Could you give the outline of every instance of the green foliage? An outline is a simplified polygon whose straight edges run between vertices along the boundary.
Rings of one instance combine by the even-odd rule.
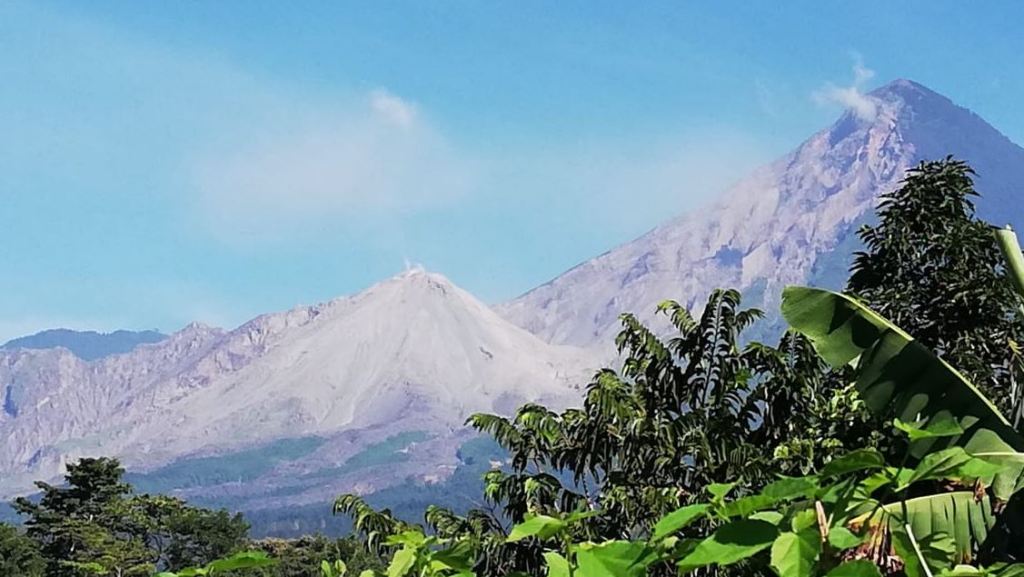
[[[779,530],[775,525],[767,521],[756,519],[741,519],[727,522],[715,529],[710,536],[698,542],[695,549],[677,562],[681,570],[688,571],[714,564],[725,566],[744,560],[772,546],[774,541],[779,538]]]
[[[27,535],[37,543],[45,560],[47,577],[90,575],[148,575],[157,569],[175,570],[190,565],[201,565],[239,550],[246,541],[248,526],[240,515],[191,507],[177,498],[133,494],[130,485],[123,481],[124,471],[115,459],[84,459],[68,466],[65,485],[59,487],[37,482],[43,494],[38,503],[19,498],[15,503],[16,510],[26,517]]]
[[[747,402],[756,397],[756,384],[743,395],[737,383],[764,383],[776,376],[747,370],[736,346],[713,347],[711,361],[682,346],[673,349],[627,318],[620,343],[638,342],[626,360],[623,379],[607,370],[597,376],[581,411],[557,414],[535,405],[524,406],[513,420],[477,415],[472,423],[494,435],[512,454],[513,473],[488,473],[487,498],[505,504],[505,512],[517,522],[498,548],[493,526],[450,516],[436,528],[455,534],[442,542],[449,547],[466,546],[473,568],[489,575],[525,570],[511,563],[494,567],[487,557],[517,553],[540,557],[549,576],[647,575],[674,566],[680,573],[715,571],[737,564],[746,575],[771,571],[782,577],[895,574],[917,577],[968,572],[959,564],[974,561],[999,516],[993,504],[1011,499],[1021,487],[1022,439],[990,401],[968,380],[888,320],[848,296],[812,289],[790,288],[784,295],[784,315],[827,362],[840,369],[850,365],[856,393],[878,418],[891,419],[905,454],[899,466],[888,465],[885,453],[864,447],[833,458],[815,474],[760,483],[755,471],[731,472],[734,480],[701,477],[709,499],[700,500],[701,490],[685,492],[690,466],[701,458],[699,442],[680,450],[671,435],[658,435],[662,428],[682,437],[687,417],[697,413],[704,439],[722,414],[739,421],[753,413],[769,429],[768,402],[746,413]],[[649,525],[628,522],[630,512],[648,513],[667,502],[638,499],[625,508],[615,492],[622,479],[614,474],[635,462],[640,474],[625,479],[657,482],[669,467],[679,501],[690,502]],[[432,575],[431,551],[418,536],[415,549],[407,541],[394,557],[388,576]],[[700,326],[678,308],[669,308],[683,337],[672,342],[677,345]],[[726,374],[731,385],[718,384],[686,396],[691,366],[698,366],[697,383],[704,385]],[[1014,574],[1024,567],[994,565],[988,569],[970,568],[980,574]],[[583,489],[582,496],[551,473],[564,468]],[[585,492],[588,480],[602,488],[596,496]],[[373,510],[359,510],[360,518],[375,519]],[[676,458],[674,463],[657,462],[666,453]],[[642,469],[639,454],[655,462]],[[645,540],[634,539],[638,528],[650,536]],[[533,549],[510,550],[506,547],[533,544]],[[350,497],[342,497],[350,509],[358,509]],[[583,435],[590,426],[604,434]],[[756,437],[758,429],[748,425],[747,433]]]
[[[647,574],[647,569],[658,557],[656,551],[644,543],[619,540],[614,540],[598,544],[588,543],[579,544],[575,549],[576,562],[579,575],[595,577],[602,576],[642,577]]]
[[[321,571],[322,577],[343,577],[349,571],[347,566],[342,560],[337,560],[332,563],[325,561],[321,561]]]
[[[22,498],[15,501],[15,509],[26,517],[27,534],[37,542],[47,562],[46,575],[50,577],[115,574],[124,575],[147,575],[155,569],[155,560],[139,536],[133,534],[126,520],[125,500],[130,489],[123,481],[124,471],[115,459],[82,459],[79,463],[68,465],[65,487],[56,487],[41,482],[36,484],[44,493],[38,504]]]
[[[244,551],[222,559],[214,560],[202,567],[192,568],[186,568],[176,572],[160,572],[155,577],[188,577],[221,575],[244,570],[265,568],[275,565],[276,561],[270,558],[263,551]]]
[[[667,515],[655,524],[652,535],[653,539],[658,540],[680,531],[707,514],[710,505],[703,503],[698,503],[683,507]]]
[[[1018,296],[1024,298],[1024,254],[1021,250],[1018,239],[1014,232],[1008,224],[1005,228],[995,229],[995,237],[1006,263],[1007,275],[1012,282]]]
[[[1016,422],[1021,408],[1021,393],[1015,385],[1024,375],[1022,368],[1011,363],[1010,346],[1024,334],[1018,298],[1005,269],[1005,261],[988,224],[975,218],[973,199],[977,196],[972,180],[974,173],[966,163],[948,158],[940,161],[924,162],[910,171],[899,189],[882,197],[876,226],[864,226],[859,233],[866,250],[857,254],[847,289],[960,370]]]
[[[161,496],[140,495],[130,497],[126,503],[133,526],[133,533],[140,536],[150,549],[156,552],[157,566],[172,569],[183,567],[201,565],[215,559],[221,558],[239,550],[247,539],[248,525],[240,514],[231,514],[224,510],[215,511],[190,506],[180,499]]]
[[[790,288],[784,294],[783,313],[793,326],[807,334],[824,358],[836,365],[857,364],[857,387],[870,407],[880,414],[897,418],[896,426],[909,434],[908,462],[917,466],[900,480],[902,487],[923,480],[944,478],[958,486],[974,490],[917,498],[902,505],[904,513],[934,531],[936,527],[955,538],[958,556],[968,560],[987,537],[994,524],[989,496],[976,493],[978,487],[991,487],[994,497],[1001,502],[1009,500],[1022,486],[1024,439],[972,383],[896,326],[851,297],[816,289]]]
[[[908,577],[926,577],[946,571],[971,558],[972,549],[959,550],[960,531],[970,531],[971,517],[962,522],[947,515],[972,517],[971,509],[981,499],[973,493],[943,493],[908,499],[913,487],[924,488],[928,477],[902,467],[864,467],[844,466],[825,476],[781,479],[758,493],[727,500],[732,485],[709,486],[710,501],[682,508],[659,520],[647,541],[572,542],[569,519],[530,519],[512,529],[515,538],[532,537],[549,549],[543,553],[551,575],[642,575],[672,563],[682,574],[709,568],[743,564],[743,573],[757,573],[769,566],[779,577],[811,577],[815,575],[881,575],[876,562],[888,570],[899,566]],[[706,537],[682,538],[676,533],[704,515],[718,524]],[[603,551],[608,557],[597,564],[590,561],[590,551]],[[1001,572],[1020,570],[1018,566],[1007,566]],[[847,463],[865,462],[860,458],[850,458]],[[982,530],[990,522],[981,518]],[[907,483],[907,474],[916,481]]]
[[[855,362],[858,376],[856,386],[868,406],[875,412],[890,418],[897,417],[899,426],[912,431],[910,455],[920,460],[926,452],[944,448],[960,447],[975,456],[1005,466],[1005,470],[991,480],[997,497],[1005,501],[1019,488],[1022,480],[1024,440],[995,407],[971,382],[898,327],[851,297],[819,289],[791,287],[784,292],[783,314],[794,327],[807,335],[824,358],[836,367]],[[904,421],[922,421],[927,427],[908,427]]]
[[[45,569],[45,562],[36,543],[31,539],[11,525],[0,523],[0,575],[14,577],[42,577]]]
[[[265,539],[252,542],[250,546],[265,553],[279,563],[259,573],[260,577],[341,577],[342,574],[357,575],[367,570],[383,570],[384,564],[380,557],[367,551],[362,542],[352,538],[332,539],[319,535],[290,540],[278,539]],[[332,573],[325,574],[324,563]]]

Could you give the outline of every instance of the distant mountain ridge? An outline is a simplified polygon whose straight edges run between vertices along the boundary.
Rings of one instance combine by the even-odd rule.
[[[721,195],[715,205],[677,217],[633,241],[583,263],[547,283],[497,307],[500,314],[551,343],[609,347],[619,327],[617,317],[622,312],[633,312],[650,323],[657,303],[671,298],[698,309],[711,288],[732,287],[743,290],[746,302],[774,314],[784,285],[810,282],[841,289],[851,252],[859,246],[854,233],[858,226],[871,218],[879,196],[897,187],[907,169],[921,161],[953,155],[968,162],[979,172],[975,183],[984,196],[978,201],[979,216],[996,223],[1024,227],[1024,205],[1019,201],[1024,179],[1024,151],[975,114],[952,103],[949,99],[909,80],[897,80],[868,94],[876,112],[866,119],[851,111],[783,157],[757,170]]]
[[[137,331],[119,330],[108,333],[102,333],[94,331],[79,331],[67,329],[50,329],[26,336],[13,339],[1,345],[0,349],[47,349],[61,347],[67,349],[83,360],[90,361],[113,355],[128,353],[139,345],[157,343],[166,339],[167,335],[155,330]]]
[[[120,457],[131,471],[157,471],[161,483],[183,476],[172,467],[176,461],[191,461],[201,479],[184,488],[194,494],[271,504],[309,504],[346,490],[371,492],[403,482],[410,475],[426,483],[440,482],[453,472],[457,448],[470,437],[462,425],[471,412],[508,412],[530,400],[563,407],[580,399],[579,387],[600,363],[583,349],[550,345],[508,322],[442,276],[414,269],[359,293],[321,304],[260,316],[230,332],[194,323],[161,342],[88,363],[62,348],[0,350],[0,392],[5,410],[0,411],[0,498],[28,490],[33,480],[56,478],[68,462],[82,456],[109,455]],[[388,453],[414,446],[416,451],[396,460]],[[260,500],[269,490],[283,493],[280,502]],[[362,459],[361,467],[347,466],[350,459]],[[334,470],[334,475],[318,476],[320,470]],[[239,464],[234,454],[250,455]]]

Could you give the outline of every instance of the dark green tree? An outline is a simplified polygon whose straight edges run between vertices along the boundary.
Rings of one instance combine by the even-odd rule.
[[[33,540],[11,525],[0,523],[0,575],[7,577],[43,577],[45,568],[45,561],[39,551],[37,544]]]
[[[39,544],[41,552],[47,562],[46,573],[47,577],[60,577],[101,574],[105,571],[120,575],[144,575],[154,569],[150,553],[143,542],[129,532],[123,516],[123,506],[131,487],[123,481],[124,471],[117,460],[104,458],[86,458],[68,466],[64,486],[55,486],[41,482],[36,483],[43,495],[37,503],[25,498],[18,498],[14,503],[15,510],[26,517],[27,534]]]
[[[249,526],[241,514],[231,514],[224,510],[213,510],[190,506],[181,499],[158,495],[136,495],[125,501],[124,519],[130,533],[141,538],[148,548],[154,552],[157,566],[162,569],[174,571],[184,568],[202,566],[213,560],[226,557],[243,549],[246,543]]]
[[[132,487],[123,480],[124,470],[116,459],[103,458],[95,459],[87,458],[69,466],[64,485],[56,486],[41,482],[36,484],[43,494],[37,502],[22,497],[14,502],[15,509],[26,518],[27,535],[37,542],[46,563],[46,576],[53,577],[103,574],[120,575],[150,575],[155,570],[177,570],[185,567],[200,566],[243,549],[247,542],[248,525],[241,516],[189,506],[182,500],[169,497],[132,494]]]
[[[1024,333],[1019,313],[1021,302],[1005,272],[1003,257],[993,236],[991,226],[976,217],[973,201],[978,195],[973,184],[974,171],[965,163],[950,157],[943,160],[923,162],[909,171],[900,188],[883,196],[877,212],[879,224],[863,226],[858,233],[866,249],[856,254],[847,289],[933,350],[977,384],[1015,423],[1019,423],[1022,408],[1019,384],[1022,376],[1017,344]]]

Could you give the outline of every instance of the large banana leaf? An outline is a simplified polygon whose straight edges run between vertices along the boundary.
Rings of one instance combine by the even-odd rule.
[[[974,543],[984,543],[996,521],[992,508],[991,500],[987,495],[980,498],[971,491],[957,491],[914,498],[885,505],[873,510],[855,521],[872,525],[888,524],[893,531],[902,531],[904,523],[908,523],[917,539],[942,534],[948,535],[956,546],[954,563],[967,563],[972,561]]]
[[[1004,469],[994,477],[992,486],[995,497],[1005,501],[1024,485],[1024,439],[977,388],[957,371],[892,323],[849,296],[825,290],[802,287],[788,287],[783,293],[782,314],[792,327],[809,338],[820,355],[835,368],[852,363],[857,369],[856,386],[869,409],[886,417],[896,417],[906,421],[956,420],[964,432],[957,436],[917,441],[912,445],[912,456],[919,458],[928,452],[954,445],[963,447],[969,454],[1003,465]]]

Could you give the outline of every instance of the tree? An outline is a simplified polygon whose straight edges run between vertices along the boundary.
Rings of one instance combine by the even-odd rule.
[[[124,517],[130,533],[141,538],[155,554],[157,567],[171,571],[196,566],[200,566],[242,550],[246,543],[249,526],[241,514],[231,514],[224,510],[217,511],[190,506],[181,499],[163,496],[139,495],[130,497],[125,503]]]
[[[188,506],[183,500],[169,497],[132,494],[132,487],[123,480],[124,470],[116,459],[102,458],[96,459],[86,458],[68,466],[64,487],[37,482],[43,494],[38,503],[22,497],[14,502],[15,509],[26,518],[27,535],[38,543],[47,564],[46,573],[48,577],[103,574],[120,575],[150,575],[155,570],[178,570],[186,567],[201,566],[242,550],[246,544],[248,525],[240,515]]]
[[[124,471],[117,460],[104,458],[85,458],[74,464],[69,464],[65,478],[66,486],[59,487],[40,482],[35,483],[44,493],[37,504],[23,497],[14,502],[14,509],[26,517],[27,534],[39,544],[41,552],[47,562],[46,575],[50,577],[65,577],[69,575],[90,575],[112,573],[118,575],[145,575],[154,569],[150,553],[141,540],[126,532],[127,528],[119,512],[131,487],[123,481]]]
[[[59,543],[66,544],[68,549],[66,555],[60,558],[48,558],[47,575],[67,577],[76,576],[149,577],[156,569],[151,549],[150,551],[142,540],[132,535],[113,531],[98,521],[77,517],[68,519],[52,528],[52,534]]]
[[[45,562],[40,553],[37,544],[31,539],[14,527],[7,524],[0,523],[0,575],[12,577],[42,577],[45,569]]]
[[[887,421],[895,420],[897,430],[908,431],[903,421],[916,421],[929,431],[911,431],[909,447],[903,443],[906,454],[899,467],[918,465],[934,478],[953,480],[942,488],[948,492],[922,499],[919,516],[928,516],[927,525],[956,539],[961,560],[970,561],[984,544],[986,555],[1000,561],[1021,559],[1024,549],[1019,538],[1007,541],[1003,536],[1019,511],[1005,506],[1024,485],[1024,438],[971,381],[935,356],[928,347],[852,297],[818,289],[790,287],[785,290],[782,311],[788,322],[810,338],[823,358],[835,366],[856,365],[855,385],[869,409]],[[974,480],[955,479],[947,473],[966,462],[967,452],[982,459]],[[954,516],[933,502],[952,496],[951,490],[968,495],[952,508],[961,510]],[[998,529],[994,522],[980,522],[995,509],[1003,511]],[[913,475],[899,484],[908,485],[916,479]]]
[[[847,289],[955,366],[982,389],[1015,423],[1019,423],[1023,406],[1018,384],[1023,376],[1017,347],[1024,330],[1019,312],[1021,304],[1006,273],[1003,258],[989,225],[976,218],[973,200],[978,195],[973,186],[974,171],[963,161],[947,159],[922,163],[910,170],[899,189],[883,196],[878,209],[878,225],[862,227],[858,233],[866,248],[855,257]]]

